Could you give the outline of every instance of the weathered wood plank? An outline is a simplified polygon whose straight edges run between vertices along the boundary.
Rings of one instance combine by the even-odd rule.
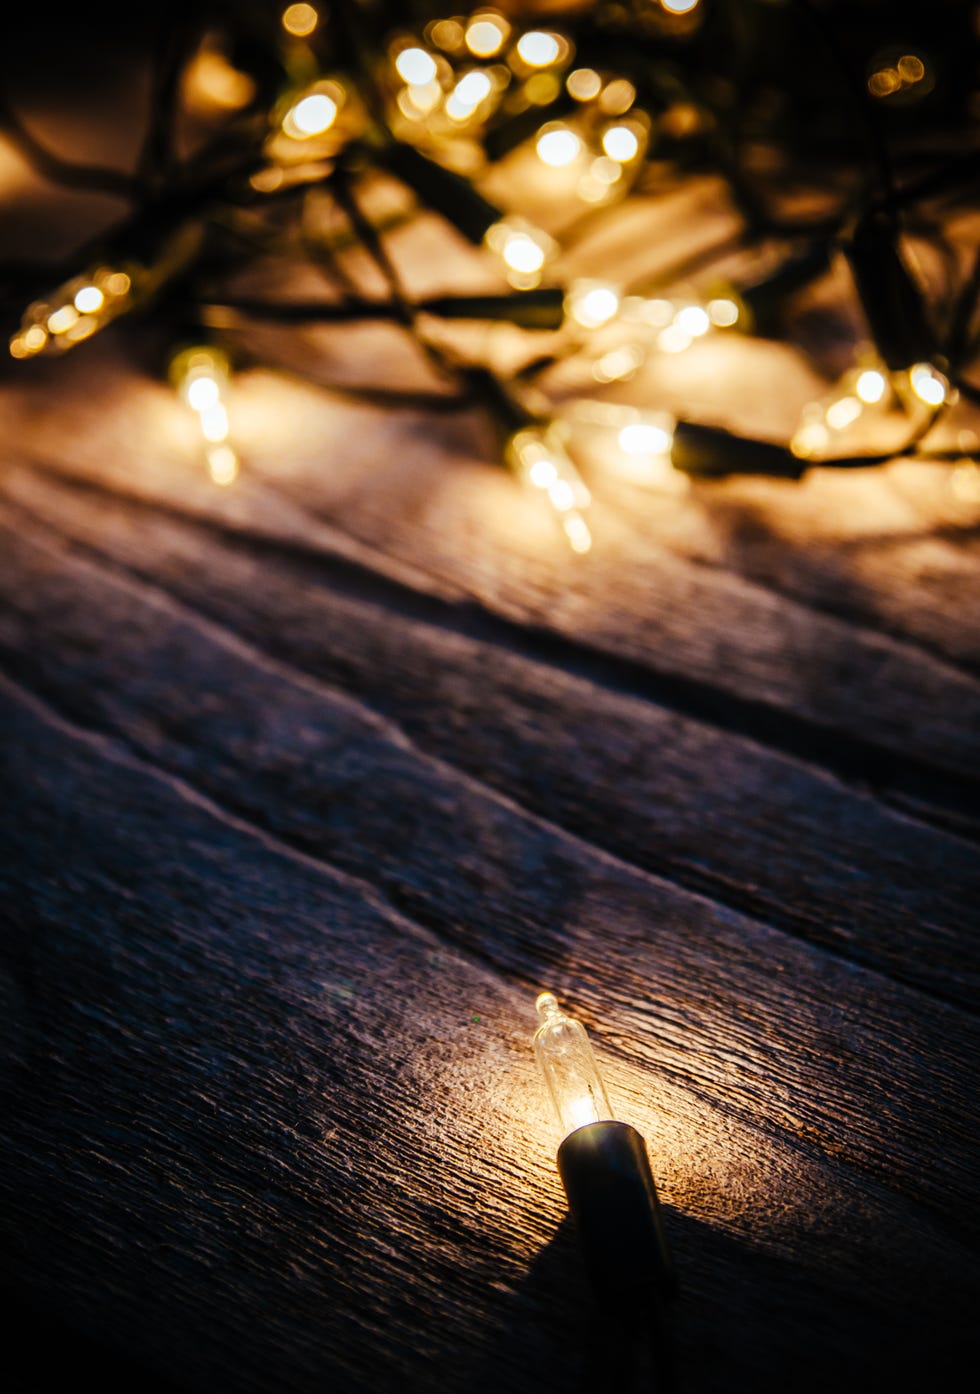
[[[348,781],[338,788],[331,745],[316,739],[316,699],[309,693],[291,722],[243,733],[238,706],[272,656],[277,694],[247,704],[256,711],[291,709],[308,677],[331,704],[344,692],[395,723],[417,746],[544,818],[632,863],[901,980],[973,1009],[980,981],[973,924],[980,872],[975,846],[907,819],[796,762],[648,703],[619,695],[529,657],[420,618],[398,618],[367,594],[348,593],[331,575],[251,553],[183,523],[68,491],[34,494],[51,518],[128,570],[118,578],[65,554],[60,532],[50,533],[22,512],[7,513],[0,646],[7,664],[78,719],[122,732],[133,747],[189,773],[197,766],[218,795],[263,811],[268,780],[296,822],[293,836],[337,839],[341,858],[371,845],[376,803]],[[306,818],[294,806],[293,767],[314,760],[321,771],[305,790],[314,807]],[[132,579],[135,571],[223,625],[217,633]],[[325,776],[347,806],[334,835],[322,823]],[[239,676],[216,687],[209,649],[215,643]],[[348,851],[347,826],[362,828]],[[253,647],[237,650],[235,634]],[[300,734],[311,733],[306,757]]]
[[[814,975],[825,955],[597,852],[416,750],[398,733],[344,698],[293,679],[178,613],[94,578],[75,564],[50,603],[67,611],[73,592],[83,594],[97,625],[80,616],[77,643],[64,632],[54,649],[69,653],[74,682],[52,681],[38,664],[44,686],[74,713],[99,723],[262,827],[354,874],[449,940],[528,985],[555,974],[575,985],[585,960],[591,984],[624,1014],[650,1023],[667,1063],[721,1104],[779,1132],[787,1130],[873,1173],[902,1177],[921,1199],[953,1187],[966,1202],[973,1154],[964,1121],[971,1108],[962,1087],[978,1025],[961,1013],[831,959]],[[940,1069],[951,1108],[941,1166],[934,1160],[934,1125],[916,1117],[936,1090]],[[108,664],[91,666],[101,631],[116,637]],[[722,1076],[687,1059],[690,1051],[726,1058]],[[857,1046],[853,1033],[862,1019],[878,1034],[875,1044]],[[943,1042],[932,1068],[918,1062]],[[17,668],[31,667],[22,641]],[[479,919],[470,910],[475,895],[482,906]],[[788,1000],[778,975],[794,985]],[[893,1128],[880,1133],[890,1108]]]
[[[816,473],[801,488],[776,492],[748,481],[712,488],[710,501],[693,499],[674,509],[657,534],[660,543],[705,565],[729,569],[804,604],[922,647],[928,652],[974,672],[980,665],[980,617],[976,578],[980,559],[978,502],[957,499],[950,490],[950,468],[899,463],[844,480],[828,471]]]
[[[547,519],[537,520],[510,480],[473,460],[470,422],[456,421],[442,440],[431,416],[391,414],[321,399],[266,378],[243,389],[240,417],[250,445],[247,476],[231,495],[219,496],[201,480],[187,446],[174,443],[174,409],[161,390],[136,385],[102,356],[86,372],[110,376],[100,387],[114,420],[107,428],[105,408],[82,405],[77,424],[51,410],[35,422],[33,449],[84,475],[258,532],[289,516],[292,540],[323,547],[331,526],[359,536],[378,568],[425,574],[426,586],[454,602],[467,595],[498,617],[557,639],[614,668],[623,685],[647,685],[664,699],[793,752],[839,763],[851,776],[882,784],[906,774],[900,798],[947,806],[952,815],[974,816],[977,805],[980,681],[916,647],[813,610],[730,574],[681,558],[653,544],[642,519],[600,506],[596,523],[601,540],[583,565],[561,555]],[[74,401],[86,382],[81,368],[69,388]],[[20,419],[30,412],[28,393]]]
[[[44,1297],[108,1347],[136,1356],[188,1389],[429,1389],[434,1371],[445,1389],[577,1387],[587,1309],[565,1233],[550,1239],[561,1207],[527,1042],[526,996],[393,911],[364,886],[290,850],[129,757],[113,743],[69,729],[4,683],[6,888],[11,911],[5,950],[8,1054],[4,1132],[3,1278]],[[840,1360],[860,1380],[884,1375],[900,1390],[912,1372],[950,1369],[970,1339],[972,1257],[950,1227],[965,1211],[954,1190],[904,1199],[892,1166],[907,1143],[899,1130],[883,1152],[881,1181],[861,1179],[845,1160],[777,1130],[760,1132],[703,1095],[695,1017],[686,1024],[684,1054],[667,1060],[650,1026],[658,1004],[617,1002],[607,1018],[632,1036],[610,1060],[613,1031],[599,1032],[622,1110],[650,1133],[686,1289],[676,1316],[685,1389],[822,1389]],[[907,1039],[896,1064],[932,1074],[931,1097],[907,1099],[944,1136],[945,1066]],[[731,1042],[709,1047],[716,1068],[727,1069],[754,1029],[730,1016]],[[846,1028],[862,1052],[891,1031],[870,1012]],[[698,1013],[695,940],[683,995]],[[818,956],[810,970],[840,996],[833,968]],[[845,1096],[851,1062],[840,1054],[834,1078]],[[614,908],[627,959],[633,937]]]
[[[244,376],[232,407],[246,472],[227,495],[205,483],[192,436],[168,393],[138,377],[127,355],[154,352],[150,337],[120,335],[54,364],[19,365],[6,394],[0,629],[0,758],[0,1036],[0,1285],[52,1319],[48,1347],[75,1330],[113,1361],[119,1394],[159,1374],[184,1391],[491,1394],[608,1387],[554,1171],[553,1141],[528,1049],[531,992],[545,981],[567,995],[592,1027],[616,1102],[650,1139],[683,1285],[676,1321],[685,1394],[943,1389],[976,1359],[977,1221],[975,847],[936,824],[978,836],[980,635],[973,514],[950,502],[937,474],[910,467],[789,487],[735,482],[660,501],[595,474],[596,553],[579,567],[497,471],[484,422],[414,409],[387,416],[256,373]],[[783,436],[817,379],[783,349],[715,344],[644,369],[630,390]],[[264,335],[273,357],[359,382],[428,387],[423,361],[391,333]],[[423,290],[473,275],[478,258],[416,221],[391,239]],[[650,270],[650,257],[628,222],[609,219],[570,256],[570,269]],[[658,196],[654,261],[693,241],[687,215]],[[49,1379],[59,1389],[78,1379],[70,1358]],[[718,219],[699,206],[698,237]],[[113,113],[112,140],[133,139]]]

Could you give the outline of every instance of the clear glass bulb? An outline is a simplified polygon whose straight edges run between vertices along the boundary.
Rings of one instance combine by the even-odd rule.
[[[582,1024],[562,1012],[554,995],[545,991],[536,998],[536,1007],[540,1020],[533,1042],[536,1059],[546,1082],[560,1122],[563,1136],[591,1123],[614,1118],[588,1037]]]

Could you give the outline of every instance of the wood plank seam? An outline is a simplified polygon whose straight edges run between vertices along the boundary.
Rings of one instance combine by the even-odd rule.
[[[247,547],[250,551],[315,569],[321,579],[325,571],[348,587],[367,580],[366,592],[355,592],[369,603],[384,594],[386,608],[497,645],[600,686],[684,714],[825,771],[928,824],[980,842],[980,779],[960,770],[938,766],[902,751],[900,767],[894,749],[715,685],[578,643],[555,631],[524,625],[469,601],[464,608],[369,571],[364,564],[326,555],[307,545],[260,537],[221,522],[70,476],[70,472],[56,471],[63,481],[86,492],[117,498],[125,505],[173,516],[182,524],[218,535],[226,545]],[[92,546],[74,539],[80,550]],[[112,566],[123,565],[103,553]]]
[[[0,689],[70,738],[98,751],[104,758],[164,784],[179,797],[231,828],[258,842],[277,855],[327,876],[352,889],[385,919],[442,947],[448,947],[493,977],[498,984],[506,982],[506,976],[492,959],[485,958],[464,943],[449,939],[435,927],[407,914],[374,883],[353,874],[277,835],[237,810],[223,805],[187,780],[136,752],[120,737],[82,725],[64,713],[43,694],[33,690],[0,668]],[[526,982],[521,989],[511,986],[515,1002],[526,1005],[527,993],[536,985]]]
[[[812,942],[796,919],[774,914],[775,902],[741,895],[724,879],[707,871],[694,875],[674,861],[640,862],[594,840],[563,823],[547,817],[520,800],[448,760],[421,747],[402,727],[344,691],[282,661],[185,605],[167,591],[89,557],[83,552],[72,564],[97,574],[104,584],[111,585],[186,624],[255,668],[351,712],[360,721],[367,721],[385,742],[410,754],[433,771],[556,836],[569,840],[590,854],[608,857],[612,864],[732,908],[754,920],[788,934],[800,942]],[[60,539],[61,535],[40,522],[41,535],[20,540],[58,561],[79,552],[73,543],[51,542],[44,534]],[[860,964],[865,970],[893,977],[865,956],[821,943],[819,948],[843,962]],[[16,677],[26,690],[34,690],[68,721],[80,721],[49,688],[32,686],[22,671]],[[907,986],[944,1002],[950,999],[916,981],[906,981]],[[149,758],[117,733],[113,737],[139,761]],[[164,771],[166,767],[150,760],[151,765]]]

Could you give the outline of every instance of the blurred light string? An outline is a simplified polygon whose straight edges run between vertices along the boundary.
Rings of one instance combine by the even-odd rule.
[[[935,88],[935,64],[929,53],[887,52],[873,63],[864,89],[850,70],[830,17],[800,0],[801,30],[816,24],[827,55],[820,80],[841,86],[868,137],[866,176],[832,213],[793,222],[773,210],[717,131],[740,114],[705,97],[706,66],[732,36],[700,0],[637,0],[628,20],[590,12],[536,28],[486,6],[462,17],[434,15],[416,31],[384,7],[370,16],[353,0],[330,7],[299,4],[182,29],[161,46],[154,87],[157,98],[137,170],[132,175],[68,162],[48,151],[0,95],[0,128],[41,175],[64,184],[123,195],[131,207],[124,221],[81,253],[52,289],[33,292],[8,343],[12,358],[58,357],[133,310],[174,325],[170,378],[199,426],[207,471],[215,484],[230,485],[240,470],[227,410],[233,358],[228,331],[257,316],[292,324],[386,318],[412,334],[463,401],[478,400],[505,429],[501,458],[549,509],[574,553],[590,550],[589,491],[577,462],[583,437],[599,438],[598,457],[636,482],[675,491],[690,477],[750,473],[796,478],[812,466],[849,468],[877,464],[903,452],[963,462],[954,450],[927,451],[925,439],[962,393],[972,402],[980,396],[962,371],[979,349],[973,320],[980,291],[980,258],[946,305],[931,304],[909,259],[901,218],[925,198],[961,198],[976,173],[976,154],[958,154],[900,184],[881,129],[889,103],[923,101]],[[788,442],[751,441],[717,427],[675,419],[651,402],[604,403],[603,388],[628,381],[658,355],[675,356],[716,334],[783,336],[785,306],[842,258],[868,329],[868,343],[824,398],[805,404]],[[767,272],[738,282],[712,277],[683,288],[666,274],[652,287],[565,273],[565,234],[541,227],[519,198],[524,187],[564,213],[566,227],[630,198],[652,198],[666,170],[676,179],[714,162],[745,219],[744,241],[781,248]],[[505,291],[415,299],[358,190],[366,170],[391,174],[495,263]],[[278,303],[223,295],[214,247],[234,245],[231,270],[268,251],[292,256],[296,220],[331,285],[331,300]],[[450,344],[444,327],[468,319],[551,333],[550,348],[511,379]],[[592,388],[558,406],[542,391],[543,369],[563,361],[583,366]],[[343,246],[360,245],[383,277],[387,298],[365,297],[343,266]],[[524,162],[512,185],[514,205],[502,210],[486,193],[489,176],[512,156]],[[204,124],[194,155],[177,156],[180,117]],[[6,271],[5,300],[39,273]],[[800,70],[787,72],[782,102],[789,105]],[[759,3],[753,22],[759,35],[771,8]],[[325,200],[332,212],[329,234],[319,218]]]

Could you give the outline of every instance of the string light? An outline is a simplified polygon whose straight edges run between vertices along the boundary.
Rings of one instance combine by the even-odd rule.
[[[853,428],[873,417],[878,423],[900,414],[904,418],[913,418],[925,410],[929,416],[952,401],[954,396],[947,378],[935,365],[927,362],[914,364],[910,369],[892,371],[880,360],[853,367],[848,371],[828,395],[805,406],[790,443],[791,450],[799,458],[817,461],[830,456],[840,447],[840,440]]]
[[[411,306],[411,288],[400,286],[371,215],[346,221],[391,288],[391,307],[371,302],[371,316],[385,312],[413,329],[434,314],[554,331],[577,383],[623,384],[661,355],[679,355],[718,331],[771,334],[785,297],[824,274],[839,248],[849,267],[876,356],[857,362],[825,396],[804,406],[788,447],[665,416],[645,401],[615,406],[537,392],[541,425],[517,426],[527,415],[501,413],[510,436],[506,458],[534,496],[545,499],[574,552],[590,550],[589,492],[576,467],[582,430],[600,430],[604,441],[594,465],[670,492],[687,487],[689,477],[754,471],[795,479],[811,464],[832,463],[846,441],[865,440],[877,459],[890,439],[919,441],[958,399],[962,365],[932,322],[956,322],[955,312],[934,316],[901,237],[899,190],[870,181],[861,216],[826,234],[800,236],[772,272],[738,287],[715,278],[708,287],[641,293],[604,275],[568,276],[560,233],[548,232],[520,212],[529,169],[540,220],[549,229],[573,226],[584,213],[652,187],[658,170],[651,149],[672,169],[676,144],[702,141],[717,115],[677,64],[668,81],[624,45],[612,12],[581,24],[571,15],[555,29],[529,28],[491,8],[429,21],[420,31],[357,35],[354,46],[377,59],[376,85],[359,70],[335,77],[320,69],[333,37],[323,8],[293,2],[283,7],[272,61],[282,65],[278,98],[258,63],[249,71],[231,19],[203,33],[181,73],[180,100],[201,119],[225,123],[243,147],[259,124],[253,102],[268,94],[266,126],[241,177],[255,194],[300,191],[304,232],[334,192],[348,215],[350,187],[376,170],[393,176],[476,245],[487,245],[511,294],[441,297]],[[97,263],[28,305],[8,346],[16,360],[63,353],[137,305],[153,303],[161,288],[201,284],[178,275],[209,244],[200,229],[213,215],[232,224],[247,212],[226,194],[227,167],[216,157],[214,183],[200,178],[201,204],[190,194],[208,161],[195,154],[191,180],[175,179],[172,199],[142,206],[139,179],[127,191],[138,211]],[[228,361],[216,347],[197,347],[174,358],[174,381],[199,427],[212,480],[229,484],[239,470],[227,410]],[[872,98],[900,103],[931,91],[937,79],[933,61],[896,46],[873,57],[867,87]],[[710,14],[697,0],[651,0],[650,27],[669,36],[675,57]],[[493,166],[512,154],[520,162],[516,179],[496,181]],[[473,374],[464,356],[443,360],[447,373]],[[353,294],[335,315],[366,313]],[[508,393],[502,380],[487,402],[495,412]],[[485,189],[503,187],[505,208],[495,207]],[[966,495],[973,477],[957,467],[957,488]],[[528,383],[549,357],[530,360]],[[739,179],[728,177],[728,189],[740,201]],[[630,77],[614,71],[617,50]]]
[[[567,126],[559,124],[541,128],[536,140],[536,152],[540,160],[549,167],[560,168],[573,163],[582,151],[583,145],[579,136]]]
[[[509,441],[507,453],[514,472],[521,481],[549,503],[572,550],[579,554],[586,554],[592,547],[592,537],[584,515],[591,502],[590,493],[565,449],[555,428],[538,428],[530,427],[515,433]]]
[[[535,1000],[539,1024],[533,1038],[534,1053],[557,1117],[562,1139],[557,1154],[557,1164],[595,1295],[601,1308],[645,1320],[675,1291],[675,1276],[645,1141],[632,1126],[614,1118],[592,1047],[581,1023],[563,1013],[554,995],[545,991]]]
[[[294,103],[287,111],[282,122],[282,128],[285,134],[295,140],[306,140],[324,133],[333,125],[338,113],[338,104],[334,97],[323,91],[316,91],[307,94]]]
[[[510,34],[510,26],[501,14],[492,11],[476,13],[465,29],[465,45],[475,57],[485,58],[494,56],[501,50]]]
[[[9,341],[10,356],[19,359],[61,353],[90,337],[129,307],[133,280],[129,273],[117,268],[98,266],[57,288],[43,300],[33,302],[24,313],[20,327]]]
[[[421,47],[409,47],[400,52],[395,61],[395,67],[400,77],[411,86],[425,86],[433,82],[437,75],[437,65],[431,54]]]
[[[517,289],[527,290],[539,285],[546,266],[557,255],[557,244],[549,235],[522,218],[510,217],[493,224],[486,233],[486,245],[497,255],[507,281]]]
[[[664,493],[679,494],[687,491],[691,480],[674,467],[672,452],[677,421],[669,412],[645,410],[632,405],[579,398],[567,406],[558,418],[563,439],[578,452],[583,438],[598,436],[600,447],[593,453],[587,450],[603,473],[616,474],[629,481]]]
[[[602,88],[601,78],[595,70],[590,68],[580,68],[572,71],[566,81],[566,88],[570,95],[578,102],[589,102],[599,95]]]
[[[557,61],[562,54],[563,42],[555,33],[531,30],[520,37],[516,47],[517,54],[528,67],[535,68],[549,67]]]
[[[593,279],[578,279],[570,285],[565,302],[566,313],[580,326],[586,329],[596,329],[614,319],[619,312],[621,305],[621,293],[613,284]]]
[[[225,398],[229,375],[229,364],[226,354],[208,345],[196,345],[180,351],[171,362],[170,375],[178,394],[196,416],[204,442],[206,459],[210,476],[214,483],[224,486],[231,484],[239,474],[238,456],[229,442],[229,417]]]
[[[305,3],[295,3],[287,6],[282,16],[281,22],[286,32],[295,37],[305,38],[314,32],[319,21],[318,13],[312,5]]]

